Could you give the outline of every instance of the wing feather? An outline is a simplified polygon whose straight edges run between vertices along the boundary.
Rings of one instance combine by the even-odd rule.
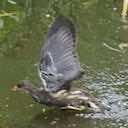
[[[55,83],[53,86],[58,86],[58,88],[60,88],[66,85],[64,84],[75,79],[80,75],[80,64],[77,56],[75,52],[75,30],[74,26],[70,20],[62,16],[59,17],[57,17],[52,25],[49,30],[47,36],[46,40],[42,49],[41,50],[40,61],[40,65],[44,65],[45,61],[46,61],[45,57],[49,52],[53,60],[54,64],[53,66],[55,67],[57,72],[54,73],[59,74],[63,75],[63,80],[62,84],[61,82],[56,85]],[[43,71],[47,72],[47,70],[46,66],[40,66],[40,70]],[[49,84],[47,80],[46,82]],[[53,82],[54,84],[54,81]]]

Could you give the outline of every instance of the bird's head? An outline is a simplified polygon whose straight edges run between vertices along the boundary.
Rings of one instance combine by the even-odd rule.
[[[33,87],[31,82],[28,80],[23,80],[21,81],[11,89],[14,91],[23,91],[27,92],[31,91]]]

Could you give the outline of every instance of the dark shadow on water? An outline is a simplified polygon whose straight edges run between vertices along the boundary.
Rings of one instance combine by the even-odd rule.
[[[93,113],[83,112],[64,110],[55,109],[51,109],[44,112],[41,112],[34,116],[32,120],[30,122],[32,128],[54,128],[52,127],[57,128],[89,128],[103,128],[103,127],[107,128],[111,127],[115,128],[119,127],[119,125],[122,126],[124,125],[124,121],[123,121],[120,119],[114,119],[116,120],[109,118],[105,118],[105,115],[99,113],[99,117],[97,116]],[[117,125],[118,122],[118,126]]]
[[[32,124],[32,128],[41,128],[45,127],[50,128],[56,127],[63,128],[69,127],[70,128],[76,127],[79,128],[77,127],[85,128],[89,126],[89,127],[93,127],[97,123],[95,118],[94,120],[93,118],[93,123],[91,118],[84,118],[84,116],[85,114],[80,112],[63,110],[56,110],[58,109],[54,110],[52,109],[50,110],[49,110],[43,113],[42,112],[38,114],[33,118],[31,122]]]

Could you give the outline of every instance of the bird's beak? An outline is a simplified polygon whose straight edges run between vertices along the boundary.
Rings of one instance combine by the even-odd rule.
[[[28,93],[28,91],[26,91],[26,90],[22,88],[18,88],[16,84],[12,89],[11,87],[11,91],[17,92],[17,91],[25,93]]]
[[[16,85],[10,90],[14,91],[17,91],[18,87]]]
[[[16,85],[10,90],[13,91],[21,91],[22,89],[17,87]]]

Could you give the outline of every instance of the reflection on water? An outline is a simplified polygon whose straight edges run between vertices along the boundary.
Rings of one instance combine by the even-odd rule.
[[[0,17],[0,34],[2,31],[2,20],[7,21],[7,33],[5,32],[0,38],[0,88],[0,127],[5,128],[9,127],[18,128],[29,128],[43,127],[48,128],[52,127],[61,128],[65,127],[74,128],[72,127],[81,128],[111,128],[127,128],[128,126],[128,77],[128,58],[127,60],[128,52],[128,35],[127,37],[128,29],[128,24],[120,22],[120,17],[117,11],[113,11],[114,3],[110,0],[102,1],[102,0],[70,1],[64,1],[52,0],[45,2],[40,0],[36,1],[32,0],[23,1],[21,0],[17,1],[9,0],[15,7],[15,11],[25,14],[20,21],[15,24],[15,20],[13,21],[7,18]],[[35,103],[29,96],[23,93],[17,93],[11,92],[12,86],[22,79],[29,79],[36,83],[39,81],[35,65],[38,61],[38,55],[42,40],[46,34],[47,28],[55,16],[59,14],[62,13],[72,19],[76,24],[78,39],[78,50],[82,67],[85,72],[85,74],[78,82],[74,83],[87,90],[92,94],[96,96],[103,109],[102,113],[95,113],[64,111],[45,107]],[[3,1],[2,10],[6,10],[6,3]],[[8,8],[6,11],[10,12],[10,4]]]

